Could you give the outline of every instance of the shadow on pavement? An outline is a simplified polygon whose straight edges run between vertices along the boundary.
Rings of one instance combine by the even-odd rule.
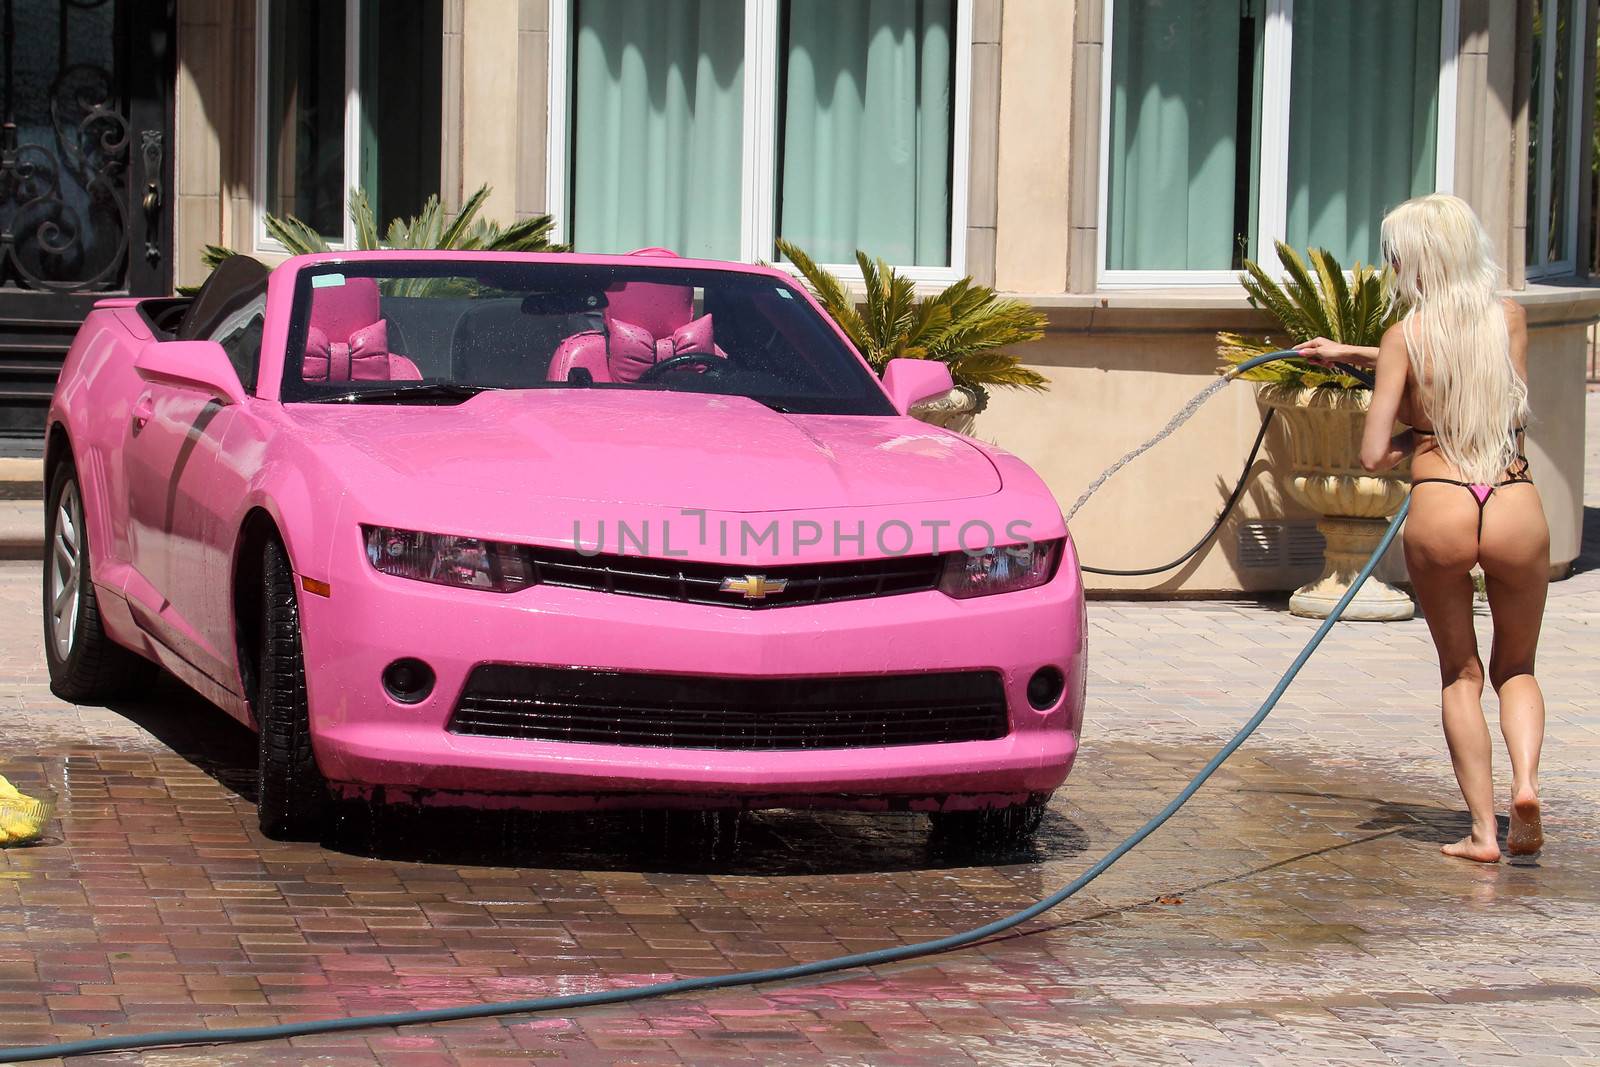
[[[739,815],[680,812],[541,813],[393,807],[378,811],[375,818],[348,811],[327,847],[357,855],[459,866],[487,863],[545,869],[757,876],[803,876],[948,869],[982,865],[1031,864],[1074,857],[1087,847],[1087,835],[1078,824],[1054,811],[1048,813],[1032,845],[1009,849],[945,842],[931,834],[927,818],[911,812],[859,813],[779,809]]]
[[[324,845],[337,851],[391,861],[583,870],[750,875],[807,875],[890,872],[1069,859],[1084,850],[1088,836],[1076,823],[1055,811],[1048,812],[1032,846],[1008,850],[936,839],[923,815],[904,812],[867,813],[779,810],[732,815],[691,812],[543,813],[407,806],[375,807],[351,801],[340,805]],[[109,709],[150,733],[157,741],[250,805],[257,802],[257,750],[254,732],[165,675],[144,700],[118,702]]]
[[[1471,819],[1465,809],[1446,809],[1433,806],[1380,800],[1372,817],[1357,827],[1362,830],[1396,830],[1399,836],[1411,840],[1442,844],[1458,840],[1471,832]],[[1506,822],[1502,819],[1502,830]]]
[[[1575,576],[1593,570],[1600,569],[1600,507],[1586,505],[1583,509],[1583,520],[1579,555],[1572,565],[1571,574]]]
[[[144,699],[117,702],[108,708],[151,734],[157,741],[250,803],[256,803],[257,753],[256,734],[164,672]]]

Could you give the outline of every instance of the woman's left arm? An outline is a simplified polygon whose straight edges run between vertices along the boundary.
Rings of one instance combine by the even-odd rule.
[[[1397,437],[1391,436],[1403,397],[1409,367],[1402,327],[1398,322],[1385,332],[1381,341],[1376,362],[1376,376],[1371,404],[1365,420],[1360,459],[1364,469],[1371,472],[1390,469],[1403,460],[1410,450],[1407,433]]]

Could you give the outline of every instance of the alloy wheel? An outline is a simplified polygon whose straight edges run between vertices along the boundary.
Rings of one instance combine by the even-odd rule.
[[[80,585],[83,519],[81,498],[75,481],[67,481],[59,497],[50,549],[51,587],[51,634],[58,657],[64,661],[71,653],[76,636],[81,594]]]

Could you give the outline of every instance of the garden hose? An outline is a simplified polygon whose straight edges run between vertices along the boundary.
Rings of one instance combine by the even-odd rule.
[[[1241,498],[1253,472],[1254,465],[1276,411],[1269,407],[1235,486],[1213,524],[1199,540],[1179,557],[1165,564],[1137,569],[1116,569],[1095,567],[1079,563],[1083,572],[1104,576],[1131,577],[1150,576],[1175,569],[1187,562],[1208,545],[1222,527]],[[1164,432],[1126,455],[1111,469],[1112,473],[1157,443],[1185,420],[1189,414],[1219,389],[1220,385],[1213,383],[1185,407]],[[1292,358],[1300,354],[1293,350],[1282,350],[1261,355],[1242,362],[1221,377],[1223,383],[1233,380],[1246,370],[1280,358]],[[1334,363],[1335,368],[1370,389],[1374,381],[1373,373],[1345,363]],[[1102,476],[1077,502],[1068,517],[1102,484],[1106,476]]]
[[[1262,421],[1243,468],[1230,495],[1216,519],[1206,533],[1183,554],[1166,564],[1140,569],[1116,569],[1095,567],[1080,563],[1080,569],[1084,572],[1098,575],[1126,577],[1154,575],[1175,569],[1185,563],[1208,545],[1224,524],[1240,499],[1253,471],[1256,459],[1275,414],[1275,410],[1269,408]]]
[[[1070,883],[1025,908],[975,928],[920,942],[780,967],[674,980],[618,989],[443,1008],[238,1028],[177,1030],[115,1036],[0,1050],[0,1059],[17,1062],[168,1046],[201,1046],[284,1039],[373,1028],[446,1022],[499,1016],[562,1011],[639,1001],[676,994],[792,980],[857,968],[888,964],[951,951],[1010,930],[1055,908],[1081,891],[1174,816],[1265,720],[1372,573],[1393,542],[1410,508],[1407,499],[1357,576],[1254,713],[1167,805]],[[1269,353],[1240,364],[1235,373],[1295,353]]]

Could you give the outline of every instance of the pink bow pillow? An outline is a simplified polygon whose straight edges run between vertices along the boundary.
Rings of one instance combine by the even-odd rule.
[[[712,315],[704,315],[678,328],[668,337],[658,339],[644,327],[616,319],[609,321],[608,363],[614,382],[634,382],[652,366],[677,356],[701,354],[727,358],[714,342]]]
[[[387,323],[381,320],[352,331],[347,341],[331,341],[324,330],[315,326],[309,327],[301,378],[306,381],[365,381],[418,380],[421,374],[410,360],[388,351]]]

